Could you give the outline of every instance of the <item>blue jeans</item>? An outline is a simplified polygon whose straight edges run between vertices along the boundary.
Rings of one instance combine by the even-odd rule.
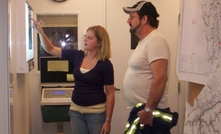
[[[106,118],[106,114],[105,112],[97,114],[92,114],[88,113],[84,114],[74,111],[70,111],[70,122],[71,130],[72,134],[100,134],[101,130]]]

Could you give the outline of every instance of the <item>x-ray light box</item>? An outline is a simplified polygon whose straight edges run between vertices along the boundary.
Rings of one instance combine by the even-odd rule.
[[[16,41],[15,41],[17,48],[16,52],[17,58],[17,73],[27,73],[34,68],[34,60],[33,62],[34,57],[33,32],[31,18],[34,18],[34,14],[33,10],[30,5],[26,2],[25,1],[23,2],[16,2],[15,11],[16,17],[15,22],[16,20]]]

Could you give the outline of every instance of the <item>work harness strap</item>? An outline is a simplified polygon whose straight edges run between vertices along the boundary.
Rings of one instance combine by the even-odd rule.
[[[153,126],[144,125],[139,123],[139,118],[137,115],[137,114],[139,111],[144,109],[145,105],[145,103],[137,103],[131,111],[125,127],[124,134],[170,134],[170,129],[174,126],[176,126],[178,118],[178,113],[176,112],[171,112],[169,108],[165,109],[161,109],[157,108],[153,111],[154,120],[153,118]]]

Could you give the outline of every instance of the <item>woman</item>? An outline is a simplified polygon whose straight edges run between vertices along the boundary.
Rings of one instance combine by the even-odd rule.
[[[49,54],[56,56],[60,58],[69,60],[74,66],[74,70],[73,72],[75,80],[75,85],[72,96],[72,102],[70,108],[70,118],[71,130],[73,134],[103,134],[110,133],[111,127],[111,120],[114,107],[114,75],[113,66],[109,58],[111,57],[110,42],[109,36],[106,30],[101,26],[93,26],[88,28],[84,40],[84,51],[80,50],[70,49],[64,49],[54,46],[45,34],[39,22],[33,19],[33,27],[39,35],[42,46]]]

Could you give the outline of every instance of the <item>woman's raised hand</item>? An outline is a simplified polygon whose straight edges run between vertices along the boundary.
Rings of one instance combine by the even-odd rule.
[[[32,25],[33,29],[35,29],[37,33],[42,34],[43,32],[43,30],[41,26],[41,23],[32,18],[31,19],[33,22],[33,27]]]

